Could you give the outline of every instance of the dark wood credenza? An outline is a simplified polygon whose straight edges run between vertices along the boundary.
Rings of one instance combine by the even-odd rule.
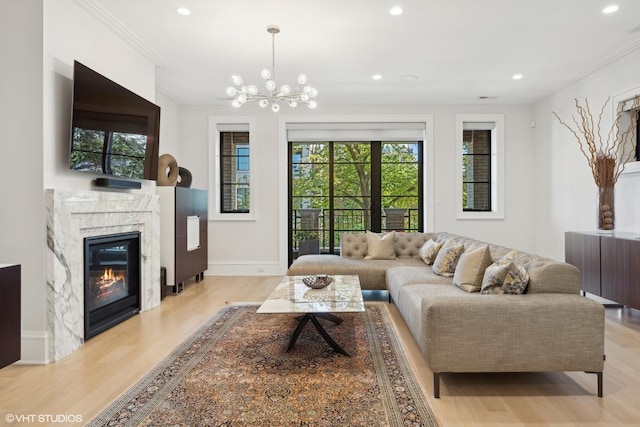
[[[160,196],[161,252],[161,264],[166,270],[166,285],[173,287],[174,293],[180,293],[184,286],[184,282],[193,277],[198,281],[203,280],[204,272],[208,267],[208,194],[206,190],[180,187],[161,187],[156,187],[156,191]],[[193,240],[197,243],[194,247]]]
[[[640,309],[640,241],[635,233],[600,234],[593,232],[565,232],[565,261],[577,267],[581,273],[581,287],[583,291],[632,308]]]
[[[0,368],[4,367],[16,361],[20,360],[21,356],[21,265],[0,265]]]

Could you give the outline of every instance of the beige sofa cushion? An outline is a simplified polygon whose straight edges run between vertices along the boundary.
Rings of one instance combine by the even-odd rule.
[[[460,257],[457,264],[453,278],[453,283],[460,288],[468,292],[477,292],[481,290],[485,270],[492,262],[488,246],[486,245],[470,251],[465,251]]]
[[[396,258],[395,249],[395,230],[385,234],[378,234],[367,230],[367,240],[368,252],[364,259],[374,260],[372,259],[381,260],[392,260]]]

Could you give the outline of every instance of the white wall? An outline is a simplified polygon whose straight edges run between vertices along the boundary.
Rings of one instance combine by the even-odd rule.
[[[159,154],[170,153],[176,153],[180,144],[179,136],[178,117],[178,105],[169,98],[160,92],[156,92],[155,104],[161,107],[160,130],[160,137]]]
[[[575,112],[574,98],[578,98],[582,103],[587,97],[593,109],[599,111],[606,98],[640,85],[640,51],[636,51],[542,100],[535,107],[536,126],[535,133],[535,172],[537,186],[534,191],[536,202],[535,244],[538,251],[557,259],[564,260],[564,232],[569,231],[594,231],[596,227],[596,187],[586,160],[580,152],[578,143],[566,128],[562,127],[552,114],[554,110],[566,122]],[[616,186],[616,230],[640,233],[640,174],[622,175]],[[610,122],[610,109],[608,109],[607,126]]]
[[[35,338],[36,348],[31,348],[32,341],[23,337],[22,354],[38,352],[37,344],[42,342],[44,327],[45,266],[44,261],[45,233],[43,183],[42,121],[43,117],[43,61],[42,54],[43,32],[42,28],[43,14],[43,1],[3,0],[0,4],[0,56],[2,63],[0,70],[0,144],[2,151],[2,159],[0,189],[0,263],[21,263],[22,301],[22,329]],[[43,348],[38,354],[43,355]]]
[[[432,115],[434,119],[434,142],[435,156],[434,230],[452,232],[526,250],[534,250],[535,230],[529,225],[535,221],[535,200],[529,196],[536,183],[533,164],[529,160],[534,156],[533,131],[530,124],[533,119],[533,108],[527,105],[505,106],[440,105],[433,106],[321,106],[312,112],[306,109],[282,110],[280,114],[295,115],[351,116]],[[209,169],[209,159],[213,155],[208,126],[208,116],[243,115],[256,117],[256,138],[252,143],[252,155],[258,159],[254,172],[256,185],[251,197],[256,197],[256,221],[216,221],[209,223],[209,274],[281,274],[287,263],[279,257],[280,249],[286,245],[286,231],[279,228],[279,216],[286,215],[286,201],[279,199],[279,189],[288,184],[279,180],[279,167],[286,167],[286,153],[279,149],[278,115],[270,111],[252,107],[237,109],[230,107],[182,107],[180,109],[180,146],[176,155],[178,162],[192,171],[194,188],[208,188],[208,175],[216,172]],[[456,163],[455,152],[456,114],[497,113],[505,115],[505,200],[505,220],[456,220],[455,201],[455,177]],[[202,155],[207,148],[207,156]]]

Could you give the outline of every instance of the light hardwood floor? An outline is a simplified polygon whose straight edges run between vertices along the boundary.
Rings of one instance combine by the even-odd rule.
[[[206,277],[201,283],[188,283],[182,295],[167,297],[159,307],[134,317],[88,341],[82,348],[61,361],[44,366],[11,365],[0,370],[0,425],[75,425],[67,423],[41,421],[81,418],[80,426],[91,419],[151,369],[225,304],[232,302],[261,302],[279,282],[279,277]],[[432,398],[432,376],[394,305],[386,304],[403,343],[403,347],[415,369],[427,400],[441,426],[640,426],[640,311],[616,308],[606,309],[606,361],[604,379],[604,398],[596,397],[596,376],[582,372],[560,373],[492,374],[461,374],[444,376],[441,383],[441,399]],[[17,417],[13,423],[6,422],[13,416]]]

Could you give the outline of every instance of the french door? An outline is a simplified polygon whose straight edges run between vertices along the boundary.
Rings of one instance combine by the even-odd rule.
[[[341,234],[345,232],[382,231],[423,231],[422,192],[422,141],[406,142],[392,142],[374,141],[368,142],[329,141],[325,142],[289,142],[289,262],[300,255],[308,253],[338,253]]]

